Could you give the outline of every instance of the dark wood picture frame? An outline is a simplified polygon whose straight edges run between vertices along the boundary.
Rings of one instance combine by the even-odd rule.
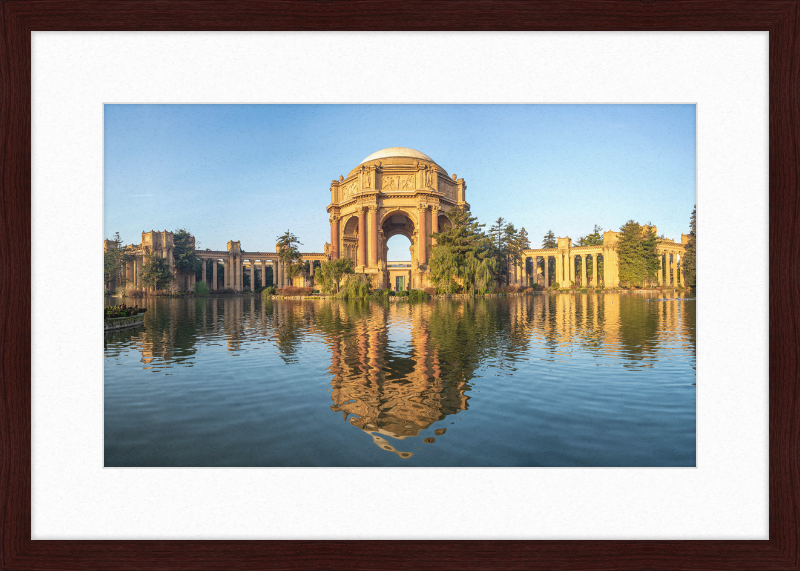
[[[799,180],[800,90],[800,0],[725,1],[711,0],[664,1],[438,2],[348,2],[270,1],[266,2],[164,1],[0,0],[2,103],[0,111],[0,201],[0,406],[0,569],[265,569],[278,568],[419,569],[438,568],[479,569],[800,569],[798,493],[800,489],[798,357],[798,246],[800,242]],[[51,30],[360,30],[436,30],[769,31],[769,393],[769,540],[757,541],[104,541],[31,541],[31,289],[6,268],[27,267],[31,246],[31,32]]]

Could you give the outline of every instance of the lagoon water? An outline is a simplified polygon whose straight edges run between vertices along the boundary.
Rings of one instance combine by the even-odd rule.
[[[257,297],[125,300],[148,308],[144,328],[104,335],[105,467],[150,467],[469,466],[585,467],[696,466],[696,373],[695,300],[679,292],[651,293],[567,293],[421,302],[261,300]]]

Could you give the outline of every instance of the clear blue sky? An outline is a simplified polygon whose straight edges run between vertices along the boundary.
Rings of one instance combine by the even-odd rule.
[[[546,230],[575,239],[592,231],[594,225],[616,230],[629,219],[657,224],[659,233],[676,240],[687,231],[696,197],[695,105],[105,105],[105,238],[119,232],[124,244],[141,243],[141,231],[185,228],[197,237],[198,248],[225,249],[228,240],[241,240],[244,251],[274,251],[276,238],[288,229],[300,238],[303,252],[321,252],[330,237],[327,208],[331,180],[347,173],[373,152],[391,146],[411,147],[425,153],[447,171],[465,179],[472,213],[489,227],[499,216],[528,231],[533,247],[539,247]],[[406,247],[390,244],[390,259],[408,259]]]

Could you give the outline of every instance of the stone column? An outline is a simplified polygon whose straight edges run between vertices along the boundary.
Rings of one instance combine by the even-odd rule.
[[[211,290],[218,290],[218,260],[213,258],[212,263],[212,283]]]
[[[543,265],[544,286],[545,288],[549,287],[549,256],[545,255],[543,257],[543,261],[544,267]]]
[[[255,262],[251,257],[250,264],[250,273],[251,291],[254,291],[256,289],[255,280]]]
[[[663,285],[663,254],[659,254],[659,261],[658,280],[657,280],[659,285]]]
[[[372,267],[377,266],[378,262],[378,238],[377,213],[378,205],[369,205],[369,227],[368,231],[369,235],[369,265]]]
[[[587,255],[582,253],[581,278],[581,287],[587,287],[587,266],[586,268],[587,262]]]
[[[596,288],[598,284],[597,280],[598,276],[598,254],[592,254],[593,267],[592,272],[592,286]]]
[[[359,211],[358,218],[358,241],[357,264],[363,266],[367,265],[367,242],[366,219],[366,215],[363,208]]]
[[[431,217],[431,233],[435,234],[439,232],[438,218],[439,214],[439,206],[432,206],[431,211],[432,216]],[[434,246],[436,245],[436,241],[433,237],[431,240],[431,245]]]
[[[684,279],[683,262],[683,253],[681,253],[680,256],[680,267],[678,271],[679,281],[680,281],[680,285],[685,287]]]
[[[427,238],[426,217],[427,207],[419,205],[418,210],[419,227],[418,234],[418,261],[420,265],[427,264]]]
[[[670,285],[677,285],[676,282],[677,275],[676,274],[676,264],[675,255],[673,252],[671,255],[670,262],[669,266],[671,271]]]
[[[567,285],[570,285],[569,282],[573,282],[574,284],[575,278],[575,256],[569,253],[568,258],[568,272]]]
[[[314,264],[315,260],[311,259],[313,260],[310,260],[310,275],[313,279],[314,273]]]
[[[563,253],[559,251],[556,255],[556,269],[555,267],[556,273],[555,282],[560,283],[558,284],[563,284]]]
[[[331,229],[331,259],[334,260],[339,258],[339,215],[334,215],[330,217]]]

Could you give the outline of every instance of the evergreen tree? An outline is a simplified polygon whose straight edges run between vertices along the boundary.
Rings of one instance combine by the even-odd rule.
[[[690,227],[689,240],[684,254],[682,257],[681,264],[685,283],[685,287],[696,288],[696,204],[690,217]]]
[[[508,237],[509,237],[508,226],[503,217],[499,217],[489,231],[489,235],[491,239],[490,246],[490,256],[496,260],[494,275],[496,281],[500,284],[507,283],[509,264]],[[513,236],[514,231],[513,225],[510,230]]]
[[[141,282],[147,287],[151,287],[157,290],[164,289],[174,280],[174,276],[170,267],[166,260],[150,251],[147,255],[140,273]]]
[[[203,267],[202,260],[196,255],[193,244],[191,240],[192,236],[186,229],[179,229],[173,232],[173,256],[174,266],[176,270],[180,270],[186,273],[186,275],[197,275]]]
[[[104,252],[104,280],[106,287],[118,276],[122,258],[122,253],[120,249],[121,241],[118,231],[114,237],[114,239],[108,241],[113,243],[113,247],[111,244]]]
[[[634,221],[630,220],[621,227],[616,250],[619,260],[619,275],[620,285],[627,287],[635,286],[640,287],[651,285],[656,279],[659,266],[659,261],[656,249],[658,239],[651,225],[647,230]]]
[[[468,293],[478,291],[482,294],[488,287],[490,279],[486,277],[492,270],[495,264],[488,257],[490,253],[490,240],[481,229],[486,225],[478,223],[477,218],[472,216],[469,211],[461,207],[457,207],[446,212],[451,227],[430,236],[436,240],[429,260],[430,278],[439,293],[453,293],[458,290],[459,280]]]

